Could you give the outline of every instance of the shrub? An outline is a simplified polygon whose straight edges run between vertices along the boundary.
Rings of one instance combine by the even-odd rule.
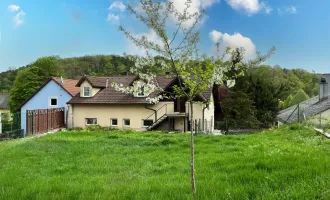
[[[165,146],[173,144],[177,144],[179,142],[175,139],[169,138],[164,138],[166,139],[162,139],[156,140],[153,142],[148,141],[144,142],[144,145],[149,146]]]
[[[289,127],[290,130],[297,130],[301,129],[301,124],[295,123],[297,124],[291,124]]]
[[[84,129],[80,127],[76,127],[74,128],[67,128],[67,131],[80,131],[84,130]]]
[[[111,127],[103,127],[99,125],[89,125],[91,126],[87,126],[87,131],[109,131],[118,130],[118,129]]]

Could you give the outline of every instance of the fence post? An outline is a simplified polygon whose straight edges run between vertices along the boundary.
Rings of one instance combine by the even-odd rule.
[[[298,103],[298,123],[300,123],[300,103]]]
[[[31,125],[32,129],[32,135],[34,135],[34,111],[32,109],[32,127]]]
[[[211,128],[210,133],[213,133],[214,132],[213,123],[213,115],[211,118]]]

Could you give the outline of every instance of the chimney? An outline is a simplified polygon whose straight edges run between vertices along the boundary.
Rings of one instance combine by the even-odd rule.
[[[107,77],[106,82],[106,89],[108,86],[109,79]]]
[[[323,74],[320,82],[319,93],[319,98],[320,100],[324,99],[329,98],[330,94],[330,90],[329,86],[330,82],[330,74]]]
[[[62,87],[64,85],[64,81],[62,77],[63,76],[60,77],[61,83]]]

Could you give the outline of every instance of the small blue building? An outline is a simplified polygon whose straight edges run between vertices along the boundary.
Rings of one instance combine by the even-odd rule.
[[[21,116],[21,129],[24,129],[24,134],[26,134],[27,124],[27,110],[51,109],[52,108],[64,108],[64,118],[66,118],[66,110],[67,108],[66,103],[74,96],[79,92],[79,87],[75,87],[78,81],[77,80],[58,78],[60,77],[52,77],[42,86],[27,100],[22,104],[20,108]]]

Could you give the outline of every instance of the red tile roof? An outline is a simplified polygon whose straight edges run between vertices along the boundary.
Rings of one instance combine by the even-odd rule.
[[[78,82],[78,80],[68,79],[63,78],[63,83],[64,81],[63,85],[60,77],[53,77],[51,78],[55,81],[61,86],[69,93],[73,96],[74,96],[78,93],[80,92],[80,88],[78,87],[76,87],[76,85]]]

